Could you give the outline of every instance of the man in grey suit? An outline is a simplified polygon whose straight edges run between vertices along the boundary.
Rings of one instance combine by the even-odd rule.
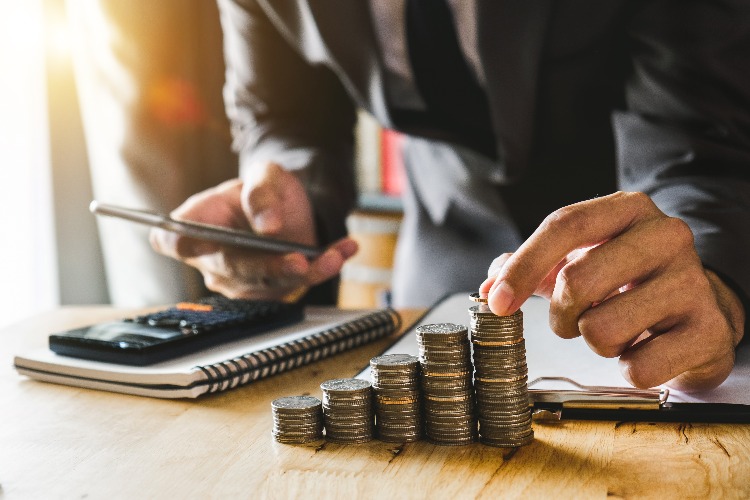
[[[327,251],[312,263],[296,254],[274,257],[244,253],[153,231],[152,246],[201,270],[209,288],[233,297],[280,298],[331,279],[357,248],[345,235],[343,220],[355,202],[352,167],[352,129],[356,106],[368,110],[384,125],[410,134],[404,152],[409,182],[395,268],[394,299],[397,306],[425,305],[447,292],[480,288],[497,314],[511,313],[534,292],[551,300],[551,328],[563,338],[583,335],[595,353],[620,359],[624,376],[638,387],[666,384],[686,391],[719,385],[734,364],[734,350],[744,334],[750,265],[745,257],[750,247],[750,7],[746,1],[609,1],[422,0],[335,2],[328,0],[220,0],[227,66],[225,98],[241,166],[241,177],[190,198],[174,216],[238,227],[299,242],[327,245]]]

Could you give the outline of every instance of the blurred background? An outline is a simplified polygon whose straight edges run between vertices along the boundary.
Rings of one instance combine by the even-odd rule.
[[[212,0],[0,0],[0,66],[3,72],[0,81],[0,226],[3,230],[0,247],[0,327],[60,305],[109,304],[124,307],[160,305],[194,298],[206,293],[199,275],[188,267],[153,253],[148,243],[148,228],[115,219],[96,219],[87,211],[91,199],[120,205],[169,212],[190,195],[237,175],[237,160],[231,149],[231,139],[222,98],[224,74],[221,31],[216,3]],[[388,302],[393,254],[400,218],[400,194],[404,180],[400,151],[402,137],[396,132],[381,129],[370,115],[359,112],[356,165],[361,208],[349,218],[349,229],[364,249],[342,271],[342,307],[369,307]]]
[[[236,159],[231,151],[229,129],[225,118],[221,92],[224,74],[220,27],[215,2],[203,0],[23,0],[0,0],[0,68],[0,149],[4,163],[0,169],[0,212],[2,219],[0,325],[6,325],[37,312],[61,305],[110,303],[130,307],[167,303],[204,294],[200,278],[186,267],[154,254],[148,245],[146,228],[115,220],[97,220],[87,211],[91,199],[140,208],[170,211],[191,194],[236,175]]]

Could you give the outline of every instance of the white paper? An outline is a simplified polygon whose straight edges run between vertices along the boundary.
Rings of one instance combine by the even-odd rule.
[[[522,308],[524,319],[524,335],[526,342],[529,382],[539,377],[568,377],[581,384],[617,387],[632,387],[620,374],[617,358],[602,358],[590,350],[582,338],[568,340],[557,337],[548,326],[549,302],[543,298],[531,297]],[[668,402],[698,402],[750,404],[750,347],[738,349],[735,368],[728,379],[719,387],[710,391],[688,394],[670,390]],[[468,308],[475,304],[469,300],[469,292],[451,296],[430,311],[418,324],[425,324],[447,322],[466,325],[470,322]],[[385,352],[418,355],[418,347],[414,328],[403,336]],[[357,376],[369,379],[369,367]]]

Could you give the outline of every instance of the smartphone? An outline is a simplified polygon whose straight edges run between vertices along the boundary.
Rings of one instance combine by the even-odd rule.
[[[145,366],[213,347],[231,341],[248,337],[300,322],[304,317],[303,304],[268,301],[249,301],[218,297],[196,303],[184,303],[150,314],[127,319],[102,323],[49,335],[49,346],[52,351],[61,355],[104,362],[138,366]]]
[[[115,217],[160,228],[193,238],[215,242],[238,247],[277,253],[301,253],[312,260],[322,253],[321,249],[311,246],[274,239],[259,235],[252,232],[219,226],[194,222],[178,221],[166,215],[146,210],[128,208],[99,202],[95,200],[90,203],[90,210],[93,214]]]

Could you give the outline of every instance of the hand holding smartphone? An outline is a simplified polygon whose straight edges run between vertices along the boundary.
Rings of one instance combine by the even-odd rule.
[[[90,203],[90,210],[93,214],[115,217],[167,230],[189,237],[239,247],[275,253],[300,253],[311,260],[323,253],[321,249],[311,246],[274,239],[259,235],[252,232],[219,226],[200,223],[175,220],[167,215],[151,211],[128,208],[99,202],[95,200]]]

